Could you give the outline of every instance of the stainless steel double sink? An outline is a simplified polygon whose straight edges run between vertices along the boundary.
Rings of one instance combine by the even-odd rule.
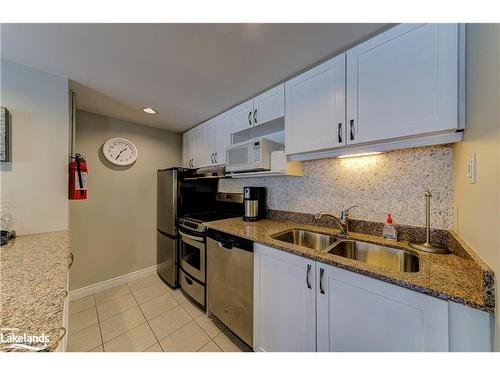
[[[332,254],[373,265],[393,271],[402,272],[419,272],[419,260],[418,256],[403,250],[388,247],[350,239],[338,238],[331,235],[300,229],[294,229],[272,236],[273,239],[305,247],[325,253]]]

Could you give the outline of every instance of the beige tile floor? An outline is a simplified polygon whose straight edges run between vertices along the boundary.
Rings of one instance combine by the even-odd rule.
[[[250,351],[252,350],[215,318],[207,318],[203,311],[185,297],[180,290],[170,288],[160,280],[156,274],[70,302],[70,309],[68,351],[77,352],[164,352],[178,351],[187,352],[221,352]]]

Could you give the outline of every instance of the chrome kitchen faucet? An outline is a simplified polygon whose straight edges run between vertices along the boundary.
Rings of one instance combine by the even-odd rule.
[[[335,216],[324,211],[321,211],[313,216],[317,220],[319,220],[326,216],[327,217],[329,217],[335,221],[339,227],[341,236],[347,236],[349,232],[349,211],[359,206],[355,205],[341,211],[340,219]]]

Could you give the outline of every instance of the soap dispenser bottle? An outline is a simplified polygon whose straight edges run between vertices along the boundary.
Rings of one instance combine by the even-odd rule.
[[[386,223],[383,230],[383,237],[388,239],[397,240],[397,232],[393,224],[393,221],[390,213],[387,213]]]

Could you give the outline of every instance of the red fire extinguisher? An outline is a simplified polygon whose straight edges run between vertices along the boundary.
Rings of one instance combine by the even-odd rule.
[[[73,159],[69,164],[69,200],[80,200],[87,199],[87,178],[88,168],[85,159],[78,153],[73,157],[70,158]]]

